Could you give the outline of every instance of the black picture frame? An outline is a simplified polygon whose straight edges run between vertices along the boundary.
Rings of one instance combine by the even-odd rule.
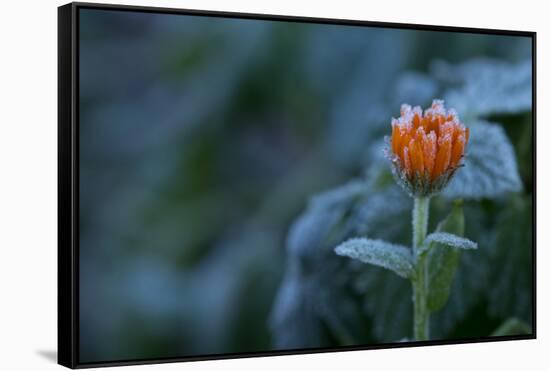
[[[81,368],[206,360],[344,351],[454,344],[536,339],[536,136],[536,32],[440,26],[306,17],[165,8],[75,2],[58,7],[58,363],[69,368]],[[532,142],[533,204],[533,245],[532,264],[533,300],[532,304],[533,332],[528,335],[521,335],[451,340],[433,340],[422,342],[415,341],[400,343],[374,344],[361,346],[342,346],[333,348],[296,349],[243,353],[231,353],[211,355],[152,359],[135,359],[85,363],[79,360],[79,77],[79,13],[80,9],[99,9],[148,13],[188,15],[261,20],[342,25],[368,26],[373,27],[483,34],[530,37],[532,45],[532,121],[533,131]]]

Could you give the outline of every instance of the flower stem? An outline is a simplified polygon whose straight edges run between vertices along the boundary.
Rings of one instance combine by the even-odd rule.
[[[429,340],[429,312],[427,307],[428,285],[428,269],[425,256],[418,255],[418,250],[422,245],[426,237],[429,214],[429,197],[416,197],[414,200],[414,205],[412,218],[413,222],[413,251],[415,258],[416,274],[412,281],[413,291],[414,317],[414,337],[416,341]]]

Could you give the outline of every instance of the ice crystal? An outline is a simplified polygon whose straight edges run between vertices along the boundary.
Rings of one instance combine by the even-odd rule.
[[[346,241],[335,248],[335,251],[338,255],[345,256],[388,269],[393,271],[402,277],[407,278],[413,273],[413,266],[411,250],[404,246],[391,244],[385,241],[362,238],[353,238]]]
[[[442,232],[438,232],[428,235],[425,240],[423,248],[420,251],[420,253],[426,252],[430,247],[431,243],[437,243],[448,247],[464,249],[477,249],[477,243],[470,240],[450,233]]]
[[[412,107],[406,103],[401,106],[401,117],[392,120],[392,133],[387,152],[392,164],[392,171],[397,182],[413,197],[434,195],[443,189],[463,162],[464,153],[469,136],[469,130],[460,121],[455,110],[446,111],[443,100],[434,100],[431,106],[423,113],[420,107]]]

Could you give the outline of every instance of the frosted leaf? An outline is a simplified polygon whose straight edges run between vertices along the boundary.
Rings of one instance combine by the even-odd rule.
[[[287,239],[287,248],[292,255],[305,257],[310,254],[312,249],[317,248],[324,240],[331,227],[335,224],[342,214],[341,210],[310,209],[295,221],[290,228]]]
[[[456,326],[481,303],[487,303],[490,316],[503,320],[513,315],[529,323],[532,319],[532,254],[533,250],[532,217],[532,205],[530,198],[514,194],[507,198],[506,203],[499,205],[499,213],[488,212],[487,208],[478,203],[467,203],[465,207],[466,221],[466,229],[470,238],[478,242],[480,250],[462,250],[461,259],[448,302],[440,312],[434,313],[431,320],[434,339],[446,338],[456,330]],[[492,327],[485,331],[493,331]]]
[[[365,185],[363,181],[357,180],[353,180],[343,185],[316,195],[311,198],[310,204],[312,208],[324,208],[326,209],[337,206],[338,204],[345,203],[363,194],[365,190]]]
[[[501,61],[488,59],[474,59],[458,65],[452,65],[442,61],[435,62],[432,67],[433,75],[442,82],[452,85],[443,95],[449,105],[455,108],[466,118],[485,116],[493,114],[525,112],[531,110],[532,104],[532,67],[530,59],[517,64],[513,64]]]
[[[337,106],[331,114],[330,122],[326,136],[326,142],[327,150],[341,166],[347,167],[354,164],[363,156],[365,148],[369,147],[370,143],[377,140],[387,132],[388,118],[391,114],[384,104],[376,101],[369,100],[362,96],[360,100],[344,101]]]
[[[341,218],[350,205],[352,201],[363,194],[365,190],[365,185],[363,181],[355,180],[344,185],[317,195],[311,198],[307,209],[293,224],[290,229],[287,239],[287,247],[290,253],[297,256],[306,257],[311,254],[310,249],[315,249],[319,248],[332,228]]]
[[[501,336],[518,335],[522,335],[533,334],[532,326],[526,322],[514,317],[507,320],[500,325],[490,336]]]
[[[339,344],[346,345],[355,345],[362,339],[368,336],[369,327],[359,302],[344,286],[337,289],[332,288],[329,290],[324,289],[326,283],[320,282],[321,287],[316,290],[312,296],[312,300],[315,304],[315,309],[319,316],[330,330],[332,336],[338,340]],[[346,278],[349,283],[349,275]]]
[[[503,213],[495,221],[495,234],[494,242],[490,246],[488,253],[491,266],[499,267],[490,271],[492,286],[488,293],[489,309],[492,315],[505,317],[514,316],[524,319],[528,322],[532,321],[533,267],[532,255],[534,250],[533,241],[533,226],[532,201],[530,196],[524,197],[516,195],[507,202]]]
[[[362,153],[362,163],[364,167],[364,174],[365,182],[369,188],[372,186],[376,187],[380,180],[391,178],[391,174],[388,170],[388,157],[392,155],[387,152],[390,147],[390,138],[387,136],[379,138],[378,140],[372,142]],[[393,179],[391,183],[393,185]]]
[[[451,332],[456,329],[473,308],[483,302],[487,297],[490,284],[488,281],[488,275],[490,268],[483,256],[487,251],[483,248],[478,251],[468,250],[444,249],[453,252],[459,255],[459,264],[457,264],[457,270],[454,275],[447,300],[441,309],[432,308],[434,311],[431,319],[433,336],[434,340],[448,337]],[[486,246],[485,242],[481,240],[479,245]]]
[[[411,224],[409,219],[412,206],[412,199],[405,194],[397,185],[393,184],[393,179],[389,178],[392,185],[383,191],[379,191],[370,195],[366,201],[357,205],[351,218],[354,228],[355,235],[367,235],[377,239],[383,239],[395,241],[395,237],[401,235],[407,236],[404,241],[396,241],[408,244]]]
[[[470,240],[450,233],[444,232],[437,232],[431,234],[427,236],[422,247],[419,251],[421,255],[429,250],[432,243],[437,243],[449,247],[463,249],[477,249],[477,243]]]
[[[334,258],[333,245],[346,238],[350,227],[344,218],[359,199],[368,193],[368,187],[363,180],[355,180],[338,187],[321,193],[311,198],[307,208],[292,225],[288,234],[287,242],[288,260],[282,283],[278,291],[270,317],[270,327],[272,328],[275,346],[279,349],[317,347],[330,344],[330,339],[337,339],[339,344],[348,344],[355,343],[366,336],[367,325],[361,323],[365,320],[358,300],[345,289],[350,286],[349,262]]]
[[[323,333],[321,321],[310,302],[308,293],[312,290],[312,283],[301,276],[295,261],[290,266],[277,293],[272,311],[270,317],[270,325],[274,332],[273,342],[276,349],[284,349],[306,347],[318,347],[323,345],[326,340],[326,334]]]
[[[408,102],[414,106],[419,105],[423,106],[430,103],[434,96],[436,96],[438,91],[438,84],[435,80],[428,76],[420,73],[412,72],[406,72],[396,82],[395,92],[392,97],[393,105],[394,107],[403,102]]]
[[[326,340],[326,336],[323,337],[322,324],[310,302],[308,293],[311,285],[299,275],[291,276],[286,272],[285,277],[278,290],[270,316],[269,320],[269,324],[273,334],[273,345],[275,349],[283,349],[307,347],[318,347],[323,345]]]
[[[428,278],[429,291],[427,301],[428,310],[435,312],[441,310],[445,305],[449,298],[451,287],[453,283],[455,274],[460,261],[462,250],[458,249],[442,247],[437,243],[428,243],[423,246],[430,248],[427,254]],[[452,210],[447,217],[438,224],[436,232],[442,232],[451,233],[455,236],[462,236],[464,232],[464,215],[462,203],[454,203]]]
[[[470,126],[470,136],[463,167],[457,170],[453,178],[441,194],[446,198],[468,198],[472,199],[489,198],[497,198],[508,192],[519,192],[522,188],[522,182],[518,171],[514,149],[501,126],[487,122],[480,121]]]
[[[364,299],[364,309],[371,319],[371,325],[373,334],[379,342],[393,342],[406,336],[410,336],[410,330],[412,327],[411,297],[412,293],[410,282],[383,268],[373,267],[370,269],[364,269],[364,265],[360,264],[362,274],[355,281],[357,291]]]
[[[364,312],[370,318],[371,330],[377,340],[383,342],[391,342],[408,335],[412,324],[410,309],[411,286],[409,282],[389,270],[374,266],[366,268],[360,261],[349,259],[349,268],[346,279],[352,282],[354,289],[362,300]],[[349,237],[367,235],[377,239],[389,240],[404,244],[409,242],[411,233],[410,212],[412,205],[412,199],[405,194],[395,183],[389,173],[382,189],[376,188],[356,206],[350,215],[350,230]],[[381,164],[387,165],[382,160]]]
[[[353,238],[346,241],[335,248],[336,254],[359,260],[363,262],[382,267],[391,270],[400,276],[406,278],[410,277],[413,271],[413,265],[411,252],[409,248],[403,246],[391,244],[381,240],[375,240],[364,238]]]

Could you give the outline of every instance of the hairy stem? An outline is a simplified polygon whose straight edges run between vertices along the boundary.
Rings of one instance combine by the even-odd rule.
[[[428,285],[428,268],[426,262],[426,257],[418,255],[418,251],[423,242],[426,237],[429,214],[429,203],[430,199],[427,197],[416,197],[414,200],[414,205],[412,218],[413,222],[413,251],[415,258],[416,273],[412,281],[413,291],[414,317],[414,337],[417,341],[429,339],[429,312],[427,307]]]

